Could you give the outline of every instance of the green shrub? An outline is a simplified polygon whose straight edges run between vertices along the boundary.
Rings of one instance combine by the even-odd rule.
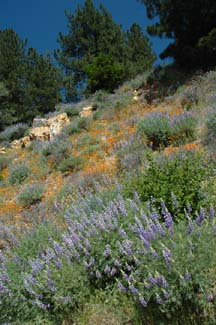
[[[174,139],[173,139],[175,143],[179,143],[180,144],[187,141],[191,141],[195,139],[195,133],[197,125],[197,120],[194,116],[193,114],[186,112],[185,113],[175,116],[171,122],[171,125],[173,129],[173,135]]]
[[[29,207],[34,204],[40,202],[43,196],[44,190],[44,186],[40,184],[34,184],[32,185],[28,185],[23,188],[20,192],[17,197],[17,202],[23,206],[25,207]]]
[[[180,144],[184,143],[188,141],[194,140],[195,136],[195,132],[197,124],[197,121],[193,114],[186,112],[182,114],[177,115],[172,118],[168,115],[164,113],[157,112],[153,112],[146,115],[138,124],[137,133],[145,137],[146,137],[147,141],[152,147],[154,149],[161,147],[165,147],[171,144]]]
[[[170,124],[170,119],[168,115],[163,113],[157,112],[153,112],[148,114],[139,122],[138,126],[137,133],[140,134],[146,138],[149,144],[151,144],[152,148],[155,149],[161,146],[168,146],[170,142],[170,138],[171,138],[173,134],[173,130]]]
[[[184,208],[189,201],[194,212],[199,207],[204,199],[204,195],[201,190],[202,184],[207,174],[207,170],[205,164],[204,155],[194,151],[180,151],[168,157],[166,156],[158,156],[155,158],[151,158],[148,168],[137,176],[134,176],[126,181],[124,192],[127,197],[132,197],[135,191],[138,193],[142,201],[147,201],[153,198],[157,207],[160,207],[161,199],[165,202],[165,204],[170,211],[174,212],[176,208],[173,204],[173,192],[178,203],[178,211],[182,213],[184,212]],[[210,173],[211,166],[209,166],[208,171]]]
[[[18,123],[16,124],[11,126],[5,129],[5,130],[0,133],[0,141],[6,141],[10,142],[14,140],[19,139],[27,135],[28,135],[29,128],[27,124],[22,123]]]
[[[87,93],[93,93],[100,89],[111,92],[124,80],[125,76],[125,72],[123,66],[115,60],[112,56],[103,54],[99,54],[99,56],[94,59],[92,63],[87,65],[85,70],[88,78],[87,83]]]
[[[58,168],[62,173],[74,172],[80,170],[82,168],[84,161],[81,157],[69,157],[60,162]]]
[[[1,171],[6,168],[7,168],[11,161],[11,158],[7,156],[3,155],[5,156],[0,156],[0,171]]]
[[[216,139],[216,109],[215,109],[207,115],[206,124],[206,130],[205,141],[207,144],[211,144],[215,143]]]
[[[49,161],[52,167],[57,168],[57,167],[61,162],[62,161],[70,156],[71,151],[72,147],[72,143],[64,138],[55,138],[54,140],[50,142],[43,148],[41,153],[43,157]]]
[[[72,106],[69,106],[64,109],[65,114],[66,112],[68,116],[72,118],[72,117],[80,115],[79,114],[79,110],[76,108]]]
[[[28,166],[24,164],[19,164],[21,165],[12,166],[9,171],[8,180],[11,185],[19,183],[17,184],[19,184],[23,183],[28,176],[29,176],[31,171],[29,167]]]
[[[77,117],[77,118],[73,120],[70,124],[64,127],[63,132],[67,134],[68,135],[73,135],[73,134],[81,132],[82,130],[86,130],[88,131],[90,124],[90,120],[89,118],[85,118]]]

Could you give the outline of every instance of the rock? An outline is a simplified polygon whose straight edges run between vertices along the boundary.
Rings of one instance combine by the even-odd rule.
[[[25,137],[24,137],[18,140],[14,140],[11,145],[12,148],[18,149],[26,147],[30,144],[30,138],[31,137],[27,136]]]
[[[30,141],[38,140],[45,141],[50,140],[51,138],[51,132],[50,127],[46,126],[42,126],[44,127],[39,127],[33,128],[30,130],[29,135]]]
[[[34,118],[32,126],[34,128],[36,127],[47,126],[47,119],[43,118]]]
[[[84,107],[80,113],[80,117],[88,117],[92,115],[94,110],[92,106],[86,106],[88,107]]]
[[[22,138],[18,140],[14,140],[11,145],[12,148],[22,148],[26,147],[31,143],[29,142],[37,140],[44,141],[48,141],[54,136],[59,134],[64,126],[71,122],[70,121],[67,114],[63,113],[48,119],[42,118],[35,118],[33,121],[33,127],[30,129],[29,136]]]
[[[47,126],[50,128],[51,136],[54,136],[59,134],[64,126],[70,123],[70,119],[69,119],[67,114],[66,113],[62,113],[62,114],[56,116],[48,119],[47,122]]]
[[[5,147],[1,147],[3,148],[0,148],[0,154],[5,154],[6,152],[6,151]]]

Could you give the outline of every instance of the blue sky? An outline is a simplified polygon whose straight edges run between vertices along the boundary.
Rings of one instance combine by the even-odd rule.
[[[37,48],[40,53],[44,53],[48,50],[51,51],[58,47],[57,41],[58,33],[61,32],[67,35],[67,20],[65,16],[65,9],[72,13],[78,4],[83,4],[85,0],[0,0],[0,29],[3,29],[12,27],[19,35],[22,39],[27,37],[28,41],[28,45]],[[145,7],[135,0],[93,0],[96,6],[102,3],[112,15],[116,23],[118,23],[122,25],[124,29],[128,29],[133,22],[140,24],[144,31],[147,25],[151,22],[147,19]],[[163,40],[156,38],[151,38],[154,50],[158,55],[167,45],[169,40]]]

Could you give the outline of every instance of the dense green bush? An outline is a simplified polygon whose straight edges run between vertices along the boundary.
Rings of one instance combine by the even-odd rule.
[[[183,214],[184,208],[189,201],[194,212],[198,209],[204,198],[204,195],[201,190],[202,184],[207,174],[207,169],[205,165],[204,155],[195,151],[180,151],[175,153],[168,157],[164,155],[151,158],[148,168],[137,176],[129,179],[126,182],[124,192],[126,196],[132,197],[134,192],[137,191],[142,201],[147,201],[153,198],[157,207],[160,207],[161,199],[163,199],[166,205],[172,213],[176,209]],[[173,194],[175,194],[177,206],[173,206]],[[208,171],[210,173],[211,167],[209,164]]]
[[[89,118],[85,118],[77,117],[77,118],[73,120],[70,124],[64,127],[63,132],[64,132],[68,135],[72,135],[76,133],[80,133],[83,130],[88,130],[90,126],[90,120]]]
[[[206,129],[205,142],[211,144],[215,143],[216,139],[216,109],[215,109],[207,115],[206,124]]]
[[[120,83],[124,80],[125,76],[125,72],[123,66],[115,60],[112,56],[103,54],[99,54],[91,63],[86,66],[86,73],[88,78],[87,85],[87,92],[92,93],[101,89],[107,91],[111,92],[120,85]]]
[[[150,145],[154,148],[157,148],[161,146],[168,146],[170,142],[170,138],[172,137],[173,132],[172,128],[170,124],[170,117],[166,114],[158,112],[148,113],[138,124],[137,132],[145,137]]]
[[[16,124],[6,128],[5,130],[0,133],[0,141],[6,141],[10,142],[14,140],[19,139],[25,136],[26,135],[28,135],[29,128],[27,124],[19,123]]]
[[[189,209],[186,213],[186,217],[180,224],[173,221],[179,218],[178,212],[171,214],[163,204],[162,214],[151,206],[147,208],[140,200],[137,194],[131,199],[123,199],[119,185],[117,189],[102,196],[89,195],[85,197],[80,196],[77,203],[73,200],[65,215],[65,227],[61,235],[48,229],[48,235],[39,236],[37,232],[27,244],[23,241],[10,251],[9,256],[1,254],[0,268],[1,290],[0,321],[39,323],[43,324],[60,322],[64,320],[73,321],[77,310],[82,313],[83,307],[92,309],[96,301],[103,303],[106,295],[106,303],[118,306],[122,306],[124,293],[128,299],[129,308],[135,304],[140,315],[134,321],[142,320],[143,324],[214,324],[215,316],[215,291],[214,284],[216,280],[215,267],[215,229],[216,225],[214,209],[207,210],[201,209],[193,220],[194,215]]]
[[[42,149],[41,153],[43,158],[47,159],[53,168],[57,168],[57,167],[61,162],[62,161],[70,156],[71,151],[72,147],[72,143],[63,137],[62,139],[61,137],[59,138],[57,137],[52,141],[46,144],[44,148]]]
[[[192,113],[184,113],[174,117],[171,123],[172,128],[173,130],[173,134],[174,140],[175,142],[180,144],[184,142],[194,140],[195,138],[195,133],[197,125],[197,120]]]
[[[4,156],[0,156],[0,171],[1,171],[7,167],[8,167],[9,163],[10,165],[11,159],[11,158],[7,156],[3,155]]]
[[[43,196],[44,190],[44,186],[40,184],[35,184],[31,185],[26,185],[20,192],[17,197],[17,202],[23,206],[28,208],[32,205],[36,203],[40,202]]]
[[[172,118],[167,114],[158,112],[153,112],[146,115],[138,124],[137,133],[145,137],[149,145],[154,149],[161,147],[165,147],[171,144],[180,144],[184,143],[188,141],[194,140],[195,136],[195,132],[197,124],[197,121],[193,114],[186,112],[182,114],[177,115]]]
[[[20,184],[24,182],[26,178],[30,175],[31,170],[30,169],[27,165],[23,164],[21,164],[19,165],[11,166],[10,170],[9,171],[8,180],[11,185],[18,183]]]
[[[58,167],[59,170],[63,173],[68,173],[77,171],[81,169],[83,165],[84,161],[81,157],[73,157],[69,156],[71,157],[66,158],[63,160],[61,162]]]
[[[64,108],[64,112],[68,114],[67,115],[71,118],[79,115],[79,111],[76,107],[72,106],[66,106],[68,107]]]

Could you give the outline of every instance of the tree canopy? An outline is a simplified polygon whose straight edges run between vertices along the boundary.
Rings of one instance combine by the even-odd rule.
[[[55,51],[55,56],[64,71],[65,77],[65,86],[67,90],[67,99],[74,99],[77,94],[74,89],[83,89],[88,78],[89,66],[90,64],[92,69],[102,63],[101,59],[95,59],[102,56],[111,57],[115,66],[120,65],[125,69],[125,77],[129,78],[146,69],[150,68],[156,58],[151,49],[149,40],[143,33],[141,29],[138,25],[133,25],[130,30],[126,34],[122,29],[122,27],[114,22],[111,15],[102,4],[97,8],[95,7],[92,0],[86,0],[83,7],[78,6],[73,14],[66,12],[68,23],[68,34],[64,35],[60,32],[58,40],[61,48]],[[137,41],[132,41],[134,35]],[[131,67],[134,59],[134,69]],[[104,80],[103,81],[103,87],[105,87]],[[120,80],[118,77],[115,81]],[[93,86],[92,91],[96,88]],[[99,82],[98,87],[100,86]]]
[[[0,30],[0,81],[2,82],[1,89],[3,93],[0,97],[0,130],[6,126],[18,122],[29,122],[37,115],[45,113],[54,109],[55,104],[59,101],[60,97],[59,93],[61,82],[60,75],[58,69],[52,64],[51,59],[48,55],[46,56],[39,55],[35,49],[31,48],[27,48],[27,40],[21,40],[16,32],[12,29],[6,29],[4,30]]]
[[[151,19],[159,18],[159,21],[151,25],[147,29],[150,35],[162,37],[168,37],[173,39],[173,41],[161,54],[161,58],[172,57],[174,58],[176,62],[186,67],[201,66],[212,64],[216,62],[215,47],[210,45],[214,36],[215,40],[216,14],[216,0],[159,0],[137,0],[146,5],[148,17]]]

